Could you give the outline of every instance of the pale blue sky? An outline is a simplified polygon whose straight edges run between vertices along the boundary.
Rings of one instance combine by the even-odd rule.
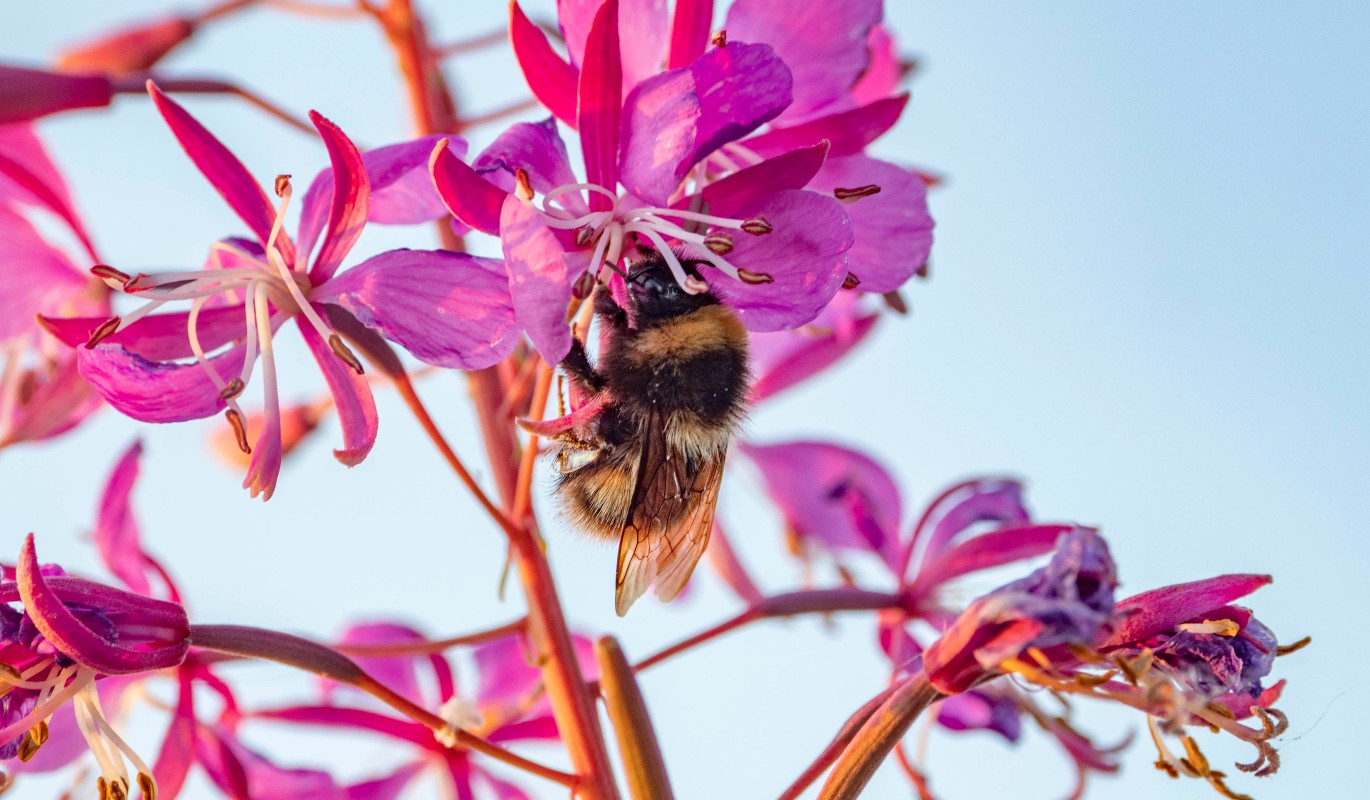
[[[948,175],[931,199],[938,226],[930,281],[910,288],[911,317],[882,324],[873,343],[817,384],[783,396],[754,415],[749,434],[762,441],[823,436],[868,448],[898,475],[910,515],[944,485],[978,471],[1024,475],[1038,516],[1103,526],[1129,592],[1223,572],[1274,572],[1277,582],[1251,599],[1260,616],[1286,641],[1311,633],[1314,647],[1279,663],[1291,722],[1280,775],[1232,782],[1263,800],[1343,794],[1360,755],[1357,723],[1370,709],[1358,670],[1370,657],[1356,614],[1367,605],[1366,492],[1370,482],[1366,404],[1370,140],[1364,39],[1370,8],[1360,3],[895,3],[888,16],[905,49],[922,61],[908,114],[878,152]],[[381,395],[381,439],[365,465],[347,472],[327,455],[337,433],[328,429],[287,466],[276,498],[262,507],[201,446],[218,421],[153,429],[107,414],[63,441],[0,454],[0,553],[13,552],[25,531],[38,530],[43,558],[84,567],[93,561],[80,541],[107,467],[135,434],[149,447],[138,500],[148,543],[185,583],[194,616],[204,621],[258,623],[327,637],[356,615],[402,615],[438,633],[457,633],[515,617],[519,603],[493,600],[502,548],[392,396]],[[647,674],[643,680],[681,797],[773,797],[884,679],[868,621],[849,618],[830,626],[812,620],[757,628]],[[236,221],[180,154],[148,103],[130,97],[108,114],[72,114],[43,126],[107,260],[129,269],[198,264],[209,241],[236,230]],[[230,63],[243,82],[295,110],[318,108],[359,141],[376,145],[406,136],[403,100],[379,36],[359,22],[321,23],[261,9],[218,25],[171,59],[167,68],[187,75]],[[667,609],[646,602],[620,621],[609,603],[612,553],[552,529],[552,558],[572,616],[586,631],[615,633],[630,654],[643,655],[734,612],[735,604],[708,575],[691,601]],[[931,744],[933,787],[947,797],[1061,797],[1070,781],[1060,758],[1037,737],[1016,751],[979,736],[939,736]],[[0,27],[0,55],[40,62],[61,44],[161,9],[160,2],[17,4]],[[230,100],[190,100],[187,105],[259,175],[312,175],[324,158],[316,143]],[[743,554],[772,590],[795,586],[799,573],[782,559],[775,520],[747,511],[736,497],[758,488],[742,479],[724,491]],[[1174,783],[1150,768],[1150,746],[1137,741],[1122,777],[1097,784],[1094,798],[1213,797],[1201,782]],[[521,90],[508,57],[495,53],[451,64],[470,109],[491,109]],[[465,455],[479,456],[460,381],[444,376],[422,387]],[[452,39],[501,26],[503,2],[448,4],[435,26]],[[296,337],[284,334],[285,390],[303,398],[316,386]],[[277,695],[304,685],[267,667],[238,670],[247,690]],[[1141,723],[1128,715],[1089,712],[1090,729],[1109,742]],[[364,249],[428,245],[427,234],[368,234]],[[893,769],[878,774],[869,797],[910,796]],[[385,754],[364,742],[347,745],[360,769],[381,767]],[[1220,764],[1249,754],[1217,743],[1208,752]],[[272,738],[300,764],[310,755]]]

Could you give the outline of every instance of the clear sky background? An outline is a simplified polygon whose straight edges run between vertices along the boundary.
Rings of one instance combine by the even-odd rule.
[[[1125,593],[1225,572],[1272,572],[1277,581],[1250,602],[1285,642],[1312,634],[1313,648],[1277,663],[1291,725],[1277,777],[1234,779],[1234,787],[1264,799],[1342,796],[1365,781],[1350,769],[1364,759],[1357,722],[1370,710],[1361,670],[1370,662],[1364,627],[1370,428],[1366,418],[1370,103],[1364,43],[1370,7],[1359,3],[890,3],[889,21],[906,51],[921,60],[909,112],[877,153],[947,175],[931,202],[938,225],[930,281],[910,287],[911,317],[883,321],[872,343],[822,380],[778,399],[754,415],[748,434],[761,442],[820,436],[867,448],[898,475],[908,517],[947,484],[976,473],[1022,475],[1037,516],[1102,526],[1119,562]],[[148,446],[137,502],[147,543],[182,580],[195,620],[273,626],[326,638],[354,618],[402,617],[436,634],[455,634],[516,618],[520,601],[493,599],[504,549],[393,396],[380,393],[381,437],[368,461],[349,472],[328,456],[338,432],[327,427],[286,465],[276,497],[263,507],[239,488],[242,475],[213,460],[203,445],[223,421],[144,427],[109,412],[59,442],[0,454],[0,551],[12,558],[24,533],[38,531],[42,559],[95,570],[85,535],[106,470],[135,435]],[[681,799],[774,797],[885,678],[870,619],[769,623],[649,672],[643,682]],[[180,153],[149,102],[123,98],[112,111],[66,115],[42,126],[106,259],[128,271],[199,264],[209,243],[240,225]],[[296,112],[315,107],[367,146],[406,138],[408,120],[392,62],[378,34],[361,22],[325,22],[262,8],[216,25],[169,60],[167,70],[186,75],[224,71]],[[708,573],[690,599],[668,608],[645,601],[624,621],[612,614],[612,552],[551,528],[551,555],[573,621],[586,632],[610,632],[640,656],[736,612],[737,604]],[[981,735],[935,735],[929,751],[933,787],[942,797],[1061,797],[1071,783],[1065,762],[1037,735],[1015,750]],[[140,2],[12,4],[0,25],[0,57],[41,63],[63,45],[165,7]],[[235,101],[190,98],[186,104],[263,179],[290,171],[302,185],[324,162],[322,147]],[[778,522],[745,502],[759,485],[743,473],[725,488],[723,504],[744,557],[771,591],[798,586],[800,571],[782,556]],[[449,64],[465,105],[478,113],[524,94],[510,57],[498,50]],[[1173,783],[1150,767],[1150,744],[1136,741],[1122,776],[1095,784],[1094,798],[1212,797],[1202,782]],[[344,751],[356,776],[383,767],[392,753],[363,740],[325,747],[303,737],[250,728],[286,763],[305,764]],[[459,376],[439,376],[420,387],[470,462],[481,453]],[[500,28],[504,3],[429,3],[440,41]],[[284,392],[301,399],[320,389],[297,335],[282,334]],[[252,695],[284,697],[309,685],[272,667],[242,666],[231,676]],[[1088,728],[1106,742],[1142,728],[1138,717],[1087,710]],[[429,232],[368,230],[362,249],[431,245]],[[875,777],[869,797],[909,797],[903,777],[890,767]],[[1250,757],[1229,742],[1205,745],[1216,764]],[[475,131],[477,148],[498,131]]]

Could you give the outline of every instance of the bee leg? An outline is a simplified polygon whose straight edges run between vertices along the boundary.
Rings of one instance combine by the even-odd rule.
[[[626,312],[617,304],[607,287],[602,287],[594,294],[594,307],[596,315],[605,323],[615,328],[621,329],[627,326],[628,321]]]
[[[596,394],[602,391],[604,387],[604,380],[591,364],[584,346],[580,340],[573,337],[570,351],[559,365],[573,381],[579,385],[586,393]]]

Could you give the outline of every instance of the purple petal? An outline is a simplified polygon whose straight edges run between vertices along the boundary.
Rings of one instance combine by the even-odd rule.
[[[378,420],[373,396],[366,378],[356,373],[335,354],[313,326],[300,318],[299,326],[304,338],[323,374],[333,399],[343,433],[344,447],[334,450],[335,457],[342,463],[350,467],[360,463],[366,456],[374,444],[377,432]]]
[[[635,87],[624,104],[629,114],[622,120],[621,163],[623,185],[640,198],[657,205],[665,205],[691,167],[724,144],[741,138],[780,113],[790,101],[792,86],[789,70],[767,45],[732,44],[709,50],[688,66],[655,75]]]
[[[557,187],[578,182],[570,166],[565,145],[558,134],[555,119],[549,118],[539,123],[517,123],[511,126],[480,154],[472,165],[476,171],[508,191],[513,190],[513,177],[517,169],[526,170],[531,185],[536,191],[544,193]]]
[[[676,0],[670,35],[669,51],[666,65],[668,69],[686,66],[705,52],[711,34],[714,6],[713,0]]]
[[[840,158],[829,158],[808,188],[815,191],[825,192],[869,186],[879,186],[879,193],[845,204],[844,209],[851,220],[855,234],[855,242],[847,254],[849,270],[860,279],[860,288],[864,291],[884,293],[896,290],[926,265],[932,242],[933,221],[927,209],[926,184],[922,179],[897,165],[858,155]]]
[[[474,655],[480,678],[475,698],[478,704],[517,705],[524,699],[529,691],[538,685],[541,679],[540,670],[530,661],[526,643],[522,635],[512,634],[476,647]],[[584,636],[573,635],[573,648],[587,680],[595,680],[599,674],[592,641]]]
[[[909,545],[910,549],[922,546],[921,558],[925,564],[936,561],[955,538],[975,524],[989,522],[1004,525],[1027,525],[1030,521],[1030,515],[1025,507],[1022,495],[1022,485],[1015,480],[1002,478],[976,478],[953,486],[931,503],[913,531]]]
[[[130,503],[130,494],[139,472],[139,462],[142,452],[141,442],[135,442],[118,461],[106,484],[100,500],[92,539],[105,566],[135,593],[151,595],[151,587],[146,575],[152,568],[141,546],[139,528]]]
[[[82,313],[78,310],[65,308],[89,293],[91,280],[74,266],[64,253],[48,244],[27,220],[6,206],[0,206],[0,278],[4,284],[4,291],[0,293],[0,341],[34,332],[36,314]]]
[[[874,312],[862,312],[857,293],[840,292],[813,322],[798,330],[752,335],[750,352],[753,370],[757,375],[750,392],[751,401],[755,403],[804,381],[835,363],[857,346],[873,329],[880,315]]]
[[[205,177],[227,202],[263,246],[267,243],[276,215],[275,207],[261,187],[236,157],[198,121],[149,81],[148,90],[157,108],[184,150]],[[277,237],[276,246],[287,264],[294,264],[294,248],[283,232]]]
[[[328,151],[334,177],[326,235],[309,273],[312,281],[317,284],[332,276],[360,235],[368,215],[371,192],[367,171],[357,148],[336,125],[312,110],[309,117],[319,132]],[[315,212],[306,204],[302,213],[308,215]],[[323,198],[314,198],[317,205]]]
[[[586,39],[585,51],[577,91],[577,120],[588,183],[615,190],[618,184],[618,156],[623,77],[618,18],[619,0],[605,0],[596,13]],[[596,192],[591,194],[589,203],[591,210],[608,210],[612,204],[609,198]]]
[[[705,265],[702,271],[712,290],[737,311],[744,324],[752,331],[772,331],[796,327],[813,320],[840,288],[847,272],[845,253],[853,242],[850,222],[839,204],[831,198],[805,191],[782,191],[740,207],[721,200],[714,205],[714,213],[738,219],[762,215],[774,227],[770,234],[756,236],[739,232],[710,229],[733,236],[734,248],[726,257],[733,266],[769,277],[771,282],[759,285],[746,284],[722,276]]]
[[[534,346],[548,364],[557,364],[569,352],[571,341],[570,329],[566,322],[566,310],[572,295],[571,284],[573,268],[557,237],[543,222],[538,212],[511,194],[505,201],[501,216],[501,240],[509,277],[509,287],[518,323],[527,333]]]
[[[366,221],[383,224],[415,224],[437,220],[446,215],[446,209],[425,169],[430,155],[439,141],[449,140],[455,156],[459,158],[466,154],[466,142],[459,137],[433,135],[366,151],[360,155],[372,190]],[[302,213],[299,230],[299,244],[301,252],[310,253],[325,222],[324,198],[332,195],[333,187],[333,169],[329,167],[321,171],[310,184],[301,206],[309,213]]]
[[[524,14],[517,2],[510,2],[510,38],[514,53],[527,82],[534,95],[557,118],[573,128],[576,124],[578,70],[562,59],[551,46],[545,33]]]
[[[853,109],[824,116],[806,123],[785,127],[779,127],[745,140],[743,144],[758,155],[769,157],[827,140],[831,145],[831,155],[835,157],[862,153],[868,145],[894,126],[910,98],[906,93],[892,97],[877,100]]]
[[[768,492],[780,508],[789,527],[798,535],[815,539],[831,550],[861,550],[875,553],[892,565],[898,554],[895,540],[901,516],[901,504],[897,486],[886,470],[876,461],[858,451],[823,442],[796,442],[766,446],[739,443],[739,450],[754,462],[760,470]]]
[[[117,345],[148,360],[165,361],[194,357],[188,335],[189,312],[150,315],[101,340],[101,345]],[[196,328],[197,337],[204,352],[211,352],[232,341],[242,338],[246,324],[244,306],[237,305],[203,309],[198,316]],[[84,349],[91,333],[109,320],[108,316],[41,319],[44,328],[67,345]]]
[[[499,235],[499,217],[503,202],[508,193],[483,178],[472,168],[448,150],[444,140],[435,146],[429,161],[429,173],[441,200],[455,218],[471,228],[495,236]]]
[[[908,591],[913,596],[927,596],[940,586],[959,576],[1042,555],[1053,550],[1062,535],[1071,530],[1073,526],[1056,524],[1004,528],[976,536],[949,549],[936,561],[928,563],[920,572]]]
[[[859,104],[863,104],[893,95],[903,78],[904,68],[896,43],[883,24],[876,24],[870,28],[867,38],[868,61],[866,67],[850,92],[853,101]]]
[[[1163,587],[1138,594],[1120,602],[1117,609],[1122,618],[1104,646],[1113,647],[1132,642],[1141,642],[1230,603],[1270,583],[1272,579],[1269,575],[1231,574],[1203,580]]]
[[[376,329],[428,364],[465,370],[480,369],[497,363],[511,353],[519,337],[505,266],[497,260],[438,250],[396,250],[376,255],[315,290],[313,297],[316,302],[336,302],[366,325]]]
[[[971,691],[948,698],[938,706],[936,719],[939,725],[951,731],[987,730],[998,734],[1010,742],[1017,742],[1021,735],[1021,708],[1011,695],[989,687]]]
[[[633,35],[622,39],[623,91],[627,92],[643,79],[659,71],[662,65],[662,55],[667,45],[667,20],[665,0],[619,0],[618,24],[621,30],[631,30]],[[601,6],[603,0],[557,0],[557,16],[572,64],[583,68],[587,43],[596,13]]]
[[[730,38],[738,42],[767,42],[793,71],[796,90],[794,102],[784,113],[783,119],[797,120],[807,118],[822,110],[840,110],[851,103],[850,91],[866,68],[870,57],[867,44],[870,28],[882,19],[882,0],[818,0],[797,4],[784,0],[737,0],[729,9],[725,26]]]
[[[110,405],[126,415],[144,422],[176,422],[213,416],[226,408],[219,391],[199,364],[180,364],[151,361],[118,345],[101,345],[93,349],[80,348],[76,350],[80,373]],[[242,366],[244,348],[239,346],[208,360],[221,376],[236,376]]]

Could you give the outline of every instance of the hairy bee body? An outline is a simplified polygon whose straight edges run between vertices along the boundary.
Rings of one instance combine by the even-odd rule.
[[[707,542],[728,442],[743,418],[749,383],[747,333],[735,314],[710,294],[684,293],[661,260],[649,257],[629,267],[626,309],[619,306],[604,286],[595,295],[595,309],[602,328],[598,361],[593,366],[578,342],[562,365],[578,391],[599,404],[594,414],[562,442],[558,491],[570,520],[594,536],[619,540],[618,607],[620,614],[654,582],[662,599],[671,599],[683,586]]]

